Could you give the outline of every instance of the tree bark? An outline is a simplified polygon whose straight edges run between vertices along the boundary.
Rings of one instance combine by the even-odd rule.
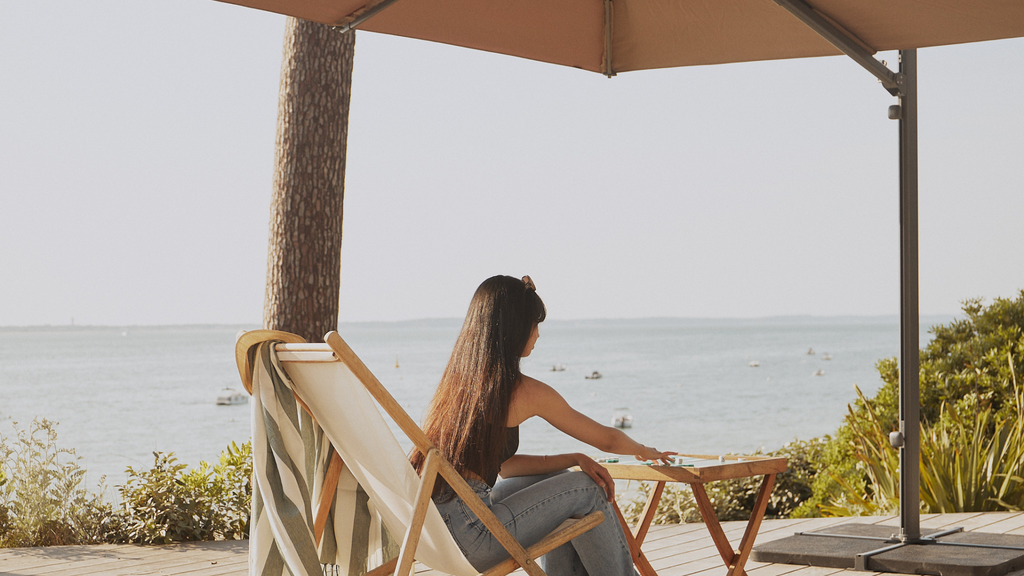
[[[345,166],[355,32],[341,34],[322,24],[289,18],[286,27],[279,100],[274,179],[271,206],[267,278],[263,323],[265,328],[296,333],[311,342],[320,342],[328,331],[336,329],[338,320]]]

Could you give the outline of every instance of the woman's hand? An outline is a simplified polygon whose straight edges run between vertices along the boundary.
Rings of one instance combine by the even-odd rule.
[[[671,456],[676,455],[678,452],[668,451],[659,451],[652,447],[642,446],[643,450],[642,453],[635,455],[635,458],[642,461],[658,460],[667,465],[671,464]]]
[[[592,459],[583,454],[577,454],[577,464],[581,470],[593,479],[597,485],[605,489],[609,502],[614,502],[614,496],[615,488],[614,481],[606,469]]]

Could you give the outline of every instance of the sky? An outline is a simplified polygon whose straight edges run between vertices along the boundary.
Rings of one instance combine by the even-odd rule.
[[[341,321],[381,321],[462,316],[476,286],[491,274],[531,275],[554,318],[834,316],[897,314],[899,309],[898,126],[885,112],[896,100],[851,59],[836,57],[629,72],[610,79],[592,72],[361,31],[356,41],[349,134],[341,276]],[[0,0],[0,326],[261,323],[271,186],[284,17],[208,0]],[[1024,286],[1024,225],[1024,41],[1019,39],[919,50],[921,314],[954,314],[967,297],[1014,297]],[[895,68],[895,53],[879,54]]]

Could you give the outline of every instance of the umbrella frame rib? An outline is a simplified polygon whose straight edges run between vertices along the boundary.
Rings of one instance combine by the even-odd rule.
[[[828,41],[863,67],[880,81],[885,89],[895,96],[900,95],[904,75],[894,73],[884,64],[873,57],[875,51],[866,43],[851,33],[825,14],[812,8],[801,0],[774,0],[775,3],[788,11]]]
[[[332,29],[341,33],[345,33],[355,29],[371,18],[398,1],[396,0],[376,0],[375,2],[371,2],[351,15],[352,20],[346,23],[336,26],[332,26]]]

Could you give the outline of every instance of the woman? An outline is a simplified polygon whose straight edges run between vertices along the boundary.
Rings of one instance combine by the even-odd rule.
[[[520,359],[530,355],[539,336],[539,326],[547,312],[530,278],[495,276],[484,281],[475,293],[455,347],[425,418],[424,432],[524,548],[533,545],[570,517],[579,517],[600,509],[606,517],[600,525],[547,554],[540,561],[549,575],[576,574],[631,576],[635,574],[623,532],[609,503],[614,500],[614,482],[605,469],[583,454],[533,456],[517,454],[520,423],[537,415],[567,434],[605,452],[636,455],[637,459],[666,461],[673,452],[663,452],[639,444],[617,429],[603,426],[573,409],[553,388],[520,372]],[[458,545],[474,567],[482,572],[508,557],[508,553],[439,476],[433,499]],[[420,471],[425,459],[418,451],[411,460]],[[581,473],[566,470],[579,465]]]

